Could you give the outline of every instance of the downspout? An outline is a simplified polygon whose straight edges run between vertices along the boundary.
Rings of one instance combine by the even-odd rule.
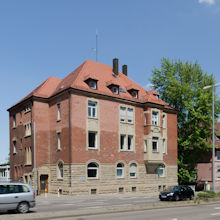
[[[69,120],[69,192],[71,195],[71,166],[72,162],[71,151],[71,93],[69,89],[68,94],[68,106],[69,104],[68,113],[69,117],[68,122]]]

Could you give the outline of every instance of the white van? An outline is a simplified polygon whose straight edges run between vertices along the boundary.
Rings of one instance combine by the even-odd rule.
[[[30,210],[28,209],[31,208],[35,206],[35,193],[32,188],[29,184],[19,183],[13,183],[15,182],[10,183],[6,182],[7,183],[1,183],[0,181],[0,211],[16,210],[20,213],[26,213]]]

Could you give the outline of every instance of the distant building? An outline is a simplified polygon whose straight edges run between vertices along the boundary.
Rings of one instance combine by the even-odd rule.
[[[86,61],[64,79],[50,77],[22,100],[8,110],[10,114],[10,152],[11,174],[12,180],[21,180],[33,184],[33,170],[34,160],[36,156],[37,180],[37,187],[40,192],[56,193],[58,189],[65,194],[121,193],[132,192],[152,193],[162,189],[166,186],[177,184],[177,111],[160,99],[156,91],[148,91],[127,77],[127,68],[124,64],[122,74],[118,69],[118,59],[113,59],[113,66],[103,64],[89,60]],[[33,130],[35,122],[36,155],[34,155],[34,135]]]
[[[6,182],[10,181],[10,165],[0,165],[0,182]]]
[[[197,179],[198,181],[207,182],[211,187],[212,188],[212,166],[212,151],[208,154],[207,152],[204,156],[203,160],[199,163],[197,165],[198,174]],[[220,190],[220,122],[219,122],[215,124],[215,130],[216,134],[215,145],[216,146],[215,153],[215,188],[218,190]]]

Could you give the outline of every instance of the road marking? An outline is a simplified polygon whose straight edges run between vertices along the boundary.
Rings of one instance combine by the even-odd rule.
[[[215,209],[220,209],[220,207],[215,207]]]
[[[176,218],[172,218],[174,219],[170,219],[173,220],[179,220]]]
[[[211,215],[213,216],[220,215],[220,213],[212,213]]]

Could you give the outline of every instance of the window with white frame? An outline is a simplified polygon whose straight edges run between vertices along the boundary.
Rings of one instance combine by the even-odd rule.
[[[90,80],[89,83],[89,87],[92,89],[96,90],[97,88],[97,82],[94,80]]]
[[[165,128],[166,128],[166,116],[167,115],[163,114],[162,119],[162,127]]]
[[[124,164],[122,163],[118,163],[117,165],[116,172],[117,178],[123,178],[124,176]]]
[[[126,135],[120,135],[120,149],[122,150],[126,150]]]
[[[132,108],[128,108],[127,111],[127,119],[128,123],[133,123],[133,109]]]
[[[99,148],[98,147],[97,138],[97,132],[93,131],[89,131],[88,134],[88,148],[95,149]]]
[[[136,178],[137,176],[137,167],[136,163],[131,163],[129,168],[129,172],[130,178]]]
[[[88,101],[88,117],[91,118],[97,118],[97,102]]]
[[[152,125],[159,125],[159,112],[155,111],[152,111],[151,120],[152,118]]]
[[[30,136],[31,134],[31,122],[27,123],[25,125],[25,136]]]
[[[61,132],[57,132],[57,150],[61,150]]]
[[[57,121],[60,121],[61,119],[61,106],[59,102],[57,105]]]
[[[128,151],[133,151],[133,135],[128,135],[128,139],[126,140],[128,140],[128,144],[127,145]]]
[[[120,109],[120,122],[128,123],[132,124],[134,121],[134,109],[132,108],[126,108],[128,107],[121,106]]]
[[[134,151],[134,139],[133,135],[129,135],[121,134],[120,137],[120,150],[123,151]]]
[[[57,175],[58,179],[63,179],[63,163],[60,161],[57,166],[58,166],[58,177]]]
[[[166,139],[163,139],[162,145],[163,149],[163,153],[165,154],[167,150],[166,147]]]
[[[163,165],[159,165],[157,169],[158,177],[164,177],[165,175],[165,166]]]
[[[147,114],[148,113],[144,112],[144,125],[147,125]]]
[[[14,115],[12,116],[13,120],[13,125],[12,125],[14,129],[16,126],[16,115]]]
[[[159,138],[157,137],[153,137],[152,140],[152,152],[158,152],[158,142]]]
[[[115,95],[119,94],[119,90],[118,86],[112,86],[111,89],[113,94],[117,94]]]
[[[216,152],[217,158],[217,160],[220,160],[220,151],[218,151]]]
[[[16,141],[13,141],[13,154],[16,154],[17,150],[16,149]]]
[[[144,152],[147,152],[147,140],[144,140]]]
[[[217,169],[217,178],[219,181],[220,177],[220,169]]]
[[[126,122],[126,107],[120,107],[120,121],[122,122]]]
[[[99,168],[98,164],[97,164],[93,162],[92,162],[88,164],[87,170],[87,174],[88,178],[98,178],[98,168]]]

